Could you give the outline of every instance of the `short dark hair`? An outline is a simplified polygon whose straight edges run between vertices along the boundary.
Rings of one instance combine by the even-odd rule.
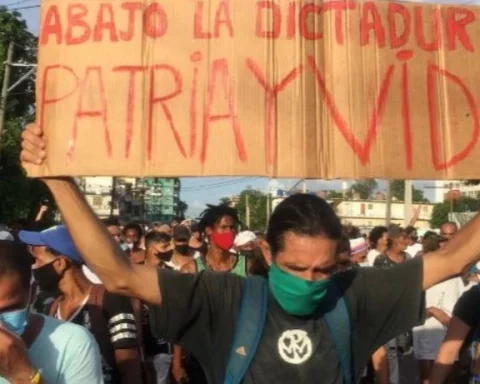
[[[337,254],[339,254],[343,252],[348,252],[349,254],[351,253],[351,249],[350,240],[346,234],[343,234],[340,239],[338,243],[337,250]]]
[[[145,248],[148,250],[151,245],[155,243],[159,243],[161,242],[166,243],[170,243],[172,239],[172,238],[169,234],[162,232],[152,231],[148,233],[147,233],[145,237]]]
[[[324,236],[330,239],[338,241],[342,235],[342,226],[339,219],[330,205],[324,200],[319,197],[308,194],[296,194],[287,198],[279,204],[273,212],[269,222],[266,238],[274,255],[284,249],[284,236],[286,232],[291,232],[298,235],[313,236]]]
[[[125,235],[128,230],[134,230],[138,233],[139,237],[143,236],[143,230],[141,226],[139,224],[135,223],[129,223],[124,227],[123,232]]]
[[[30,290],[31,277],[32,273],[31,271],[33,258],[29,253],[25,245],[7,241],[0,241],[0,278],[11,273],[17,273],[20,277],[22,288],[26,290]]]
[[[413,226],[407,226],[405,229],[406,234],[409,236],[413,233],[417,232],[417,229]]]
[[[372,248],[376,248],[379,240],[380,240],[385,233],[389,233],[387,227],[383,226],[378,226],[373,228],[369,235],[369,239],[370,245]]]
[[[111,217],[110,218],[106,218],[101,220],[105,227],[108,227],[106,228],[113,226],[120,226],[119,220],[115,218]]]
[[[237,226],[240,221],[237,209],[232,208],[225,204],[220,205],[207,205],[207,209],[204,210],[200,216],[200,221],[198,225],[200,232],[204,232],[207,227],[213,228],[221,219],[222,217],[227,216],[231,217]]]
[[[360,237],[361,237],[361,232],[359,228],[353,225],[349,224],[343,226],[343,232],[347,237],[349,239],[356,239]]]
[[[445,241],[445,239],[439,235],[432,231],[429,235],[424,238],[423,245],[423,252],[426,253],[433,252],[439,249],[440,249],[440,244]]]

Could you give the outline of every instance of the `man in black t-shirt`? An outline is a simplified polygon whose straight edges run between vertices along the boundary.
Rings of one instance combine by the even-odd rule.
[[[454,308],[452,317],[448,327],[447,333],[440,349],[432,371],[431,384],[443,384],[451,374],[453,368],[459,355],[459,361],[455,379],[457,384],[470,383],[480,383],[480,285],[476,285],[464,293],[457,302]]]
[[[266,260],[271,263],[268,280],[269,296],[266,324],[257,351],[245,377],[244,383],[308,383],[320,381],[325,384],[340,384],[344,379],[332,337],[324,320],[315,310],[320,306],[330,284],[335,283],[341,287],[349,313],[352,336],[352,359],[356,376],[363,370],[373,351],[395,336],[412,328],[423,320],[424,305],[422,291],[460,272],[480,258],[480,215],[460,230],[441,250],[388,269],[361,268],[336,274],[335,255],[342,228],[339,219],[328,203],[314,195],[298,194],[289,197],[277,206],[271,217],[267,233],[267,241],[262,247]],[[109,236],[88,205],[72,179],[49,178],[43,180],[49,187],[79,249],[93,271],[97,273],[110,291],[136,297],[158,306],[161,310],[155,324],[156,329],[174,343],[178,343],[193,353],[203,366],[210,384],[223,383],[236,326],[245,279],[235,275],[206,271],[195,274],[185,274],[127,263],[122,256],[122,251]],[[34,124],[24,129],[21,158],[25,166],[36,167],[43,165],[47,157],[46,145],[41,128]]]

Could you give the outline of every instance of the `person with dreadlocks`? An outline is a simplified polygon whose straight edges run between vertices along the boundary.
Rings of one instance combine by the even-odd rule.
[[[201,233],[204,233],[209,242],[208,250],[205,255],[191,261],[182,268],[182,272],[193,273],[209,270],[219,272],[230,272],[239,276],[244,277],[248,276],[250,267],[250,263],[245,255],[237,254],[231,251],[237,232],[237,228],[240,221],[237,210],[226,205],[207,205],[207,209],[201,214],[201,219],[199,223],[199,229]]]
[[[250,263],[245,255],[235,253],[231,251],[237,232],[237,228],[240,221],[237,210],[226,205],[207,205],[207,209],[201,214],[198,226],[200,233],[204,233],[209,242],[209,246],[207,252],[199,257],[188,262],[181,268],[181,272],[188,273],[195,273],[208,270],[218,272],[228,272],[243,277],[249,276]],[[172,365],[172,376],[178,384],[187,381],[197,383],[205,383],[207,382],[199,363],[191,356],[186,355],[181,347],[176,345],[174,349]]]

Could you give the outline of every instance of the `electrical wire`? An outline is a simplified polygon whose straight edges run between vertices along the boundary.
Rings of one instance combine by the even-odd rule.
[[[0,4],[0,6],[9,7],[21,4],[32,1],[35,1],[33,0],[19,0],[17,1],[12,3],[6,4]]]
[[[240,179],[224,181],[215,183],[207,184],[199,186],[195,186],[186,188],[182,188],[181,192],[190,192],[206,190],[211,189],[215,189],[238,184],[243,183],[247,181],[252,181],[260,179],[262,177],[246,177],[244,178],[240,178]]]
[[[34,5],[30,6],[26,6],[22,7],[11,8],[9,9],[13,11],[24,10],[38,8],[40,8],[40,5]]]

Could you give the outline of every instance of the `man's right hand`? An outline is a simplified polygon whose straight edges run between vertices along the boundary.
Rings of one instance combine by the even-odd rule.
[[[29,165],[42,165],[45,160],[47,156],[46,149],[46,143],[43,136],[43,132],[41,128],[36,124],[29,124],[25,129],[22,134],[22,149],[20,157],[21,161],[24,166]]]

